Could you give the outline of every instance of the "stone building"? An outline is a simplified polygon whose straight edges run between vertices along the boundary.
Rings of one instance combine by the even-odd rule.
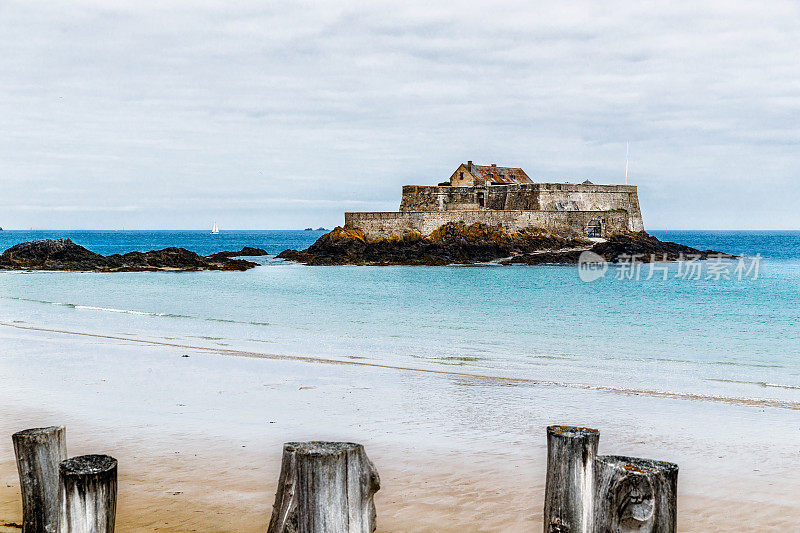
[[[403,187],[399,212],[367,212],[345,213],[345,228],[361,229],[370,238],[397,236],[410,231],[428,234],[447,222],[483,223],[515,231],[528,227],[538,227],[552,232],[596,238],[627,231],[639,231],[644,230],[636,185],[597,185],[587,180],[582,183],[535,182],[520,168],[473,164],[470,160],[460,165],[451,176],[447,185],[423,186],[408,185]]]
[[[489,183],[498,185],[507,184],[517,184],[534,183],[521,168],[507,167],[499,167],[495,164],[489,165],[475,165],[471,160],[465,164],[461,164],[451,176],[449,181],[451,186],[472,186]]]

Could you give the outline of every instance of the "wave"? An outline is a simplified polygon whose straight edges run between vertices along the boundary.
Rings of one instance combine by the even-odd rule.
[[[796,401],[767,398],[724,396],[698,393],[639,388],[618,387],[571,382],[564,382],[532,378],[485,375],[468,372],[415,367],[351,359],[337,359],[309,356],[262,353],[228,348],[213,347],[160,341],[140,338],[36,327],[4,322],[0,322],[0,326],[18,329],[107,339],[151,345],[175,347],[228,356],[294,361],[310,363],[380,368],[398,371],[441,375],[468,381],[469,385],[492,384],[507,386],[524,385],[578,389],[634,396],[643,396],[670,399],[711,402],[739,406],[763,408],[774,408],[800,411],[800,402]]]
[[[707,381],[741,384],[754,385],[759,386],[763,388],[777,388],[791,390],[800,390],[800,385],[776,384],[763,381],[755,381],[739,380],[715,378],[707,378]]]
[[[152,317],[184,319],[204,321],[210,322],[239,324],[259,326],[271,326],[272,324],[268,322],[258,321],[242,321],[227,319],[170,313],[158,312],[154,312],[115,308],[85,305],[66,302],[60,302],[17,297],[0,297],[4,299],[64,307],[74,309],[89,310]]]

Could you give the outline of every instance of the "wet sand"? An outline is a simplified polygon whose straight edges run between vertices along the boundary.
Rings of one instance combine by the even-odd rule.
[[[423,373],[394,368],[332,365],[306,361],[240,357],[177,346],[149,345],[117,339],[2,328],[0,338],[4,347],[0,373],[7,390],[0,420],[0,435],[8,436],[0,447],[0,522],[20,522],[19,488],[10,435],[21,428],[65,423],[69,454],[108,453],[120,460],[118,527],[119,531],[262,531],[270,516],[283,441],[313,439],[355,440],[364,443],[382,478],[382,487],[376,496],[379,531],[475,531],[520,532],[541,530],[545,452],[544,428],[550,423],[580,424],[601,428],[600,453],[619,453],[673,461],[679,463],[679,530],[684,531],[791,531],[800,520],[800,476],[794,467],[800,457],[800,429],[794,409],[777,406],[728,403],[699,398],[680,398],[573,389],[539,383],[509,382],[452,374]]]
[[[147,450],[117,446],[113,453],[120,461],[118,527],[119,531],[262,531],[269,519],[280,457],[273,453],[251,453],[231,447],[231,453],[213,449],[214,443],[197,443],[193,446],[176,442],[172,453],[154,455]],[[379,532],[435,531],[456,533],[465,531],[508,532],[540,531],[542,526],[541,502],[543,497],[542,458],[522,458],[499,454],[437,458],[435,468],[429,463],[395,457],[391,451],[373,447],[370,454],[380,469],[382,488],[375,497],[379,516]],[[680,498],[679,531],[791,531],[800,513],[798,506],[755,505],[746,499],[724,500],[684,494]],[[17,523],[21,514],[18,483],[12,455],[4,452],[0,466],[0,521]],[[82,443],[91,442],[91,435],[72,432],[69,437],[78,437]],[[86,447],[86,451],[109,448],[97,443]],[[73,447],[72,453],[82,453]]]

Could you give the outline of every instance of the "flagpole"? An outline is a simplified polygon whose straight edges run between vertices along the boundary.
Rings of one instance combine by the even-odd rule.
[[[629,141],[627,141],[626,144],[626,158],[625,179],[625,183],[627,186],[628,182],[628,176],[629,156]]]

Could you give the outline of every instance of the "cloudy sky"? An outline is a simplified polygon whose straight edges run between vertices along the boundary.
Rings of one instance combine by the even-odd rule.
[[[344,210],[397,210],[402,184],[436,184],[466,160],[523,167],[534,180],[623,182],[626,140],[631,142],[630,182],[638,185],[647,229],[799,229],[800,225],[800,6],[797,2],[432,2],[253,2],[221,1],[43,2],[4,0],[0,5],[0,225],[9,228],[207,228],[215,218],[223,229],[296,228],[342,224]]]

